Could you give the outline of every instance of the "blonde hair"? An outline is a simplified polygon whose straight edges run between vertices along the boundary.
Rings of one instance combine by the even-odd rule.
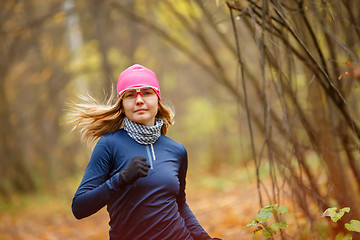
[[[115,97],[113,94],[104,104],[99,103],[94,97],[88,95],[78,97],[85,103],[74,103],[70,105],[69,123],[75,124],[73,130],[80,129],[81,141],[86,142],[90,144],[94,142],[102,136],[108,133],[114,132],[122,128],[125,116],[125,114],[122,105],[122,99],[120,98],[113,104]],[[158,105],[158,112],[156,117],[162,119],[164,123],[161,130],[162,134],[166,135],[168,127],[173,124],[174,113],[171,109],[163,104],[159,100]]]

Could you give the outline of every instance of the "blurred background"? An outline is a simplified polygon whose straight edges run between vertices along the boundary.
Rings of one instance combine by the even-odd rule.
[[[353,219],[360,219],[359,113],[360,69],[359,65],[360,37],[360,8],[356,0],[330,1],[305,1],[143,0],[54,0],[46,2],[38,0],[2,0],[0,4],[0,206],[0,239],[107,239],[108,217],[105,209],[84,220],[76,221],[71,212],[71,201],[91,154],[92,147],[80,142],[80,136],[67,121],[68,105],[79,100],[78,96],[89,93],[103,102],[115,91],[117,78],[122,71],[136,62],[151,69],[157,74],[161,86],[163,101],[175,109],[175,124],[169,130],[168,135],[186,146],[189,156],[187,195],[189,204],[202,225],[212,236],[227,239],[265,239],[261,234],[253,234],[254,228],[245,227],[256,215],[259,209],[270,204],[286,205],[290,212],[284,217],[289,226],[275,235],[274,239],[333,239],[337,233],[348,233],[343,224]],[[350,207],[351,211],[336,223],[320,217],[323,211],[330,207]],[[353,240],[359,237],[353,233]]]

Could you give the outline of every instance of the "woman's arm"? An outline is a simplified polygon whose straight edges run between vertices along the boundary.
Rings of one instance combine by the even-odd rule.
[[[179,212],[182,217],[185,221],[186,226],[195,240],[201,240],[212,239],[206,232],[200,224],[194,215],[186,202],[185,186],[186,184],[186,176],[188,164],[188,162],[187,153],[185,149],[185,153],[181,161],[179,172],[180,189],[179,194],[177,198],[177,202],[179,207]]]
[[[103,136],[98,142],[95,147],[80,185],[74,196],[72,204],[72,210],[75,217],[79,219],[87,217],[97,212],[108,203],[119,190],[119,173],[114,174],[110,179],[111,152],[105,138]]]

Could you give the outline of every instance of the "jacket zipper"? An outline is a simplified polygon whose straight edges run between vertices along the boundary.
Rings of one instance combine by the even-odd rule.
[[[153,144],[150,144],[152,152],[153,159],[155,162],[156,158],[154,149]]]
[[[155,162],[156,158],[154,150],[153,143],[152,145],[151,143],[149,148],[148,145],[146,146],[147,154],[149,159],[150,165],[150,169],[153,169],[154,167],[153,159]],[[151,152],[150,154],[150,150],[151,148]]]

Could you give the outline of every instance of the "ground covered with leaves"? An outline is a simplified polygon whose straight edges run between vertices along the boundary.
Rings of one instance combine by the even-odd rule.
[[[101,240],[108,239],[108,224],[109,218],[105,207],[97,213],[87,218],[81,220],[77,220],[72,216],[71,207],[72,196],[77,186],[79,179],[66,181],[49,192],[27,196],[15,196],[11,202],[6,203],[2,202],[0,206],[0,240],[12,240],[16,239],[37,240],[56,240],[60,239],[75,240]],[[253,227],[245,227],[249,222],[253,220],[260,208],[256,186],[255,182],[248,180],[253,178],[244,177],[244,173],[232,176],[211,176],[191,177],[188,179],[187,196],[187,201],[198,220],[211,236],[221,238],[225,240],[235,240],[264,239],[261,234],[253,234]],[[293,228],[291,232],[295,234],[297,230]],[[275,239],[280,239],[278,233]],[[289,223],[293,226],[299,225]],[[300,239],[308,239],[304,237]]]

